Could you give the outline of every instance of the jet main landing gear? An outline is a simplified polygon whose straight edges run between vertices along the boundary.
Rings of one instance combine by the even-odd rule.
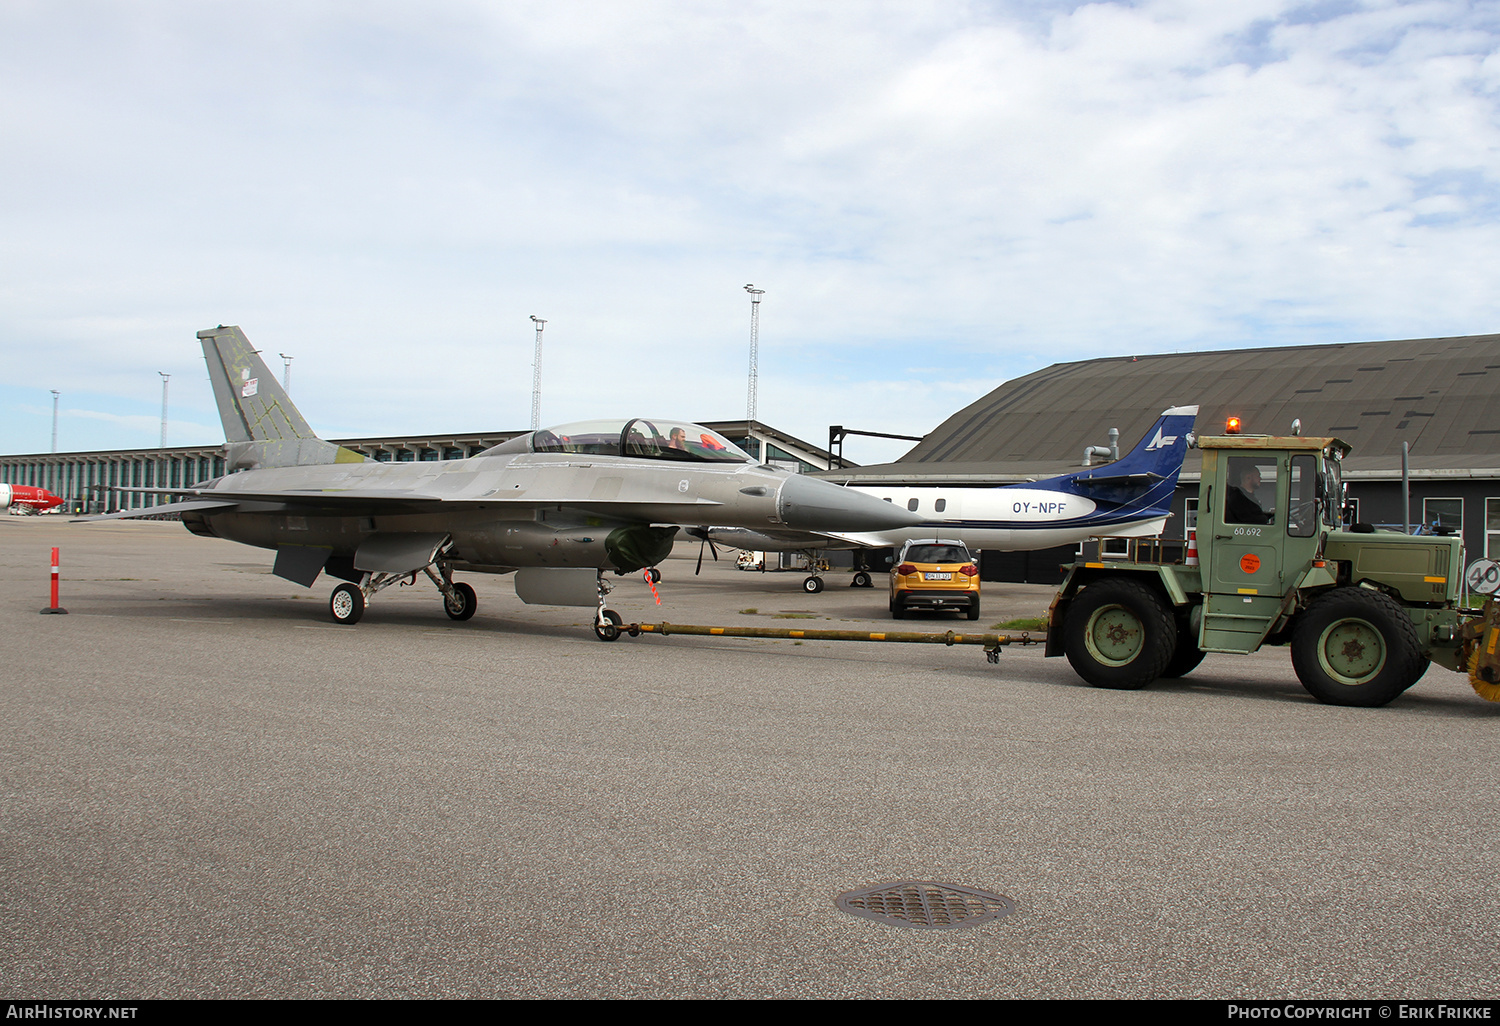
[[[425,573],[441,593],[445,612],[454,621],[465,621],[473,617],[477,609],[477,595],[473,587],[466,583],[452,581],[452,565],[446,559],[439,559],[425,567],[405,573],[365,572],[358,584],[346,583],[338,585],[331,595],[329,609],[334,622],[343,625],[352,625],[359,622],[374,595],[392,585],[408,585],[414,583],[418,572]]]

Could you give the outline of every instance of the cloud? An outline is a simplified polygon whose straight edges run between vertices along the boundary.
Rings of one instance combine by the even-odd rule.
[[[1500,20],[1491,6],[1456,3],[1145,0],[1135,3],[644,4],[566,3],[303,4],[294,8],[97,2],[13,5],[0,12],[0,142],[5,145],[0,345],[11,387],[116,394],[150,418],[155,371],[173,372],[173,398],[212,411],[193,331],[238,322],[266,352],[295,354],[295,398],[324,433],[354,435],[525,426],[530,406],[531,313],[548,318],[543,415],[548,421],[638,411],[716,419],[743,415],[749,314],[742,283],[762,285],[761,418],[818,442],[830,422],[919,434],[971,399],[936,383],[995,382],[1059,361],[1130,352],[1475,333],[1494,329],[1500,305],[1485,272],[1495,264]]]

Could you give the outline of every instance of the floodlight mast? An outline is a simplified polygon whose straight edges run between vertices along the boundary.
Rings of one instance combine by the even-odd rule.
[[[60,391],[56,390],[50,390],[53,397],[53,409],[52,428],[51,451],[57,453],[58,427],[58,404],[60,395]]]
[[[158,372],[162,380],[162,406],[160,432],[160,448],[165,449],[168,423],[168,383],[171,375],[165,372]]]
[[[530,315],[530,319],[534,324],[536,332],[533,368],[533,381],[531,415],[531,428],[535,430],[540,428],[541,363],[543,346],[543,331],[547,321],[534,315]]]
[[[750,350],[749,355],[749,377],[747,395],[747,421],[756,420],[758,403],[758,310],[760,298],[766,290],[757,288],[752,284],[745,284],[744,289],[750,296],[752,305],[751,310]]]

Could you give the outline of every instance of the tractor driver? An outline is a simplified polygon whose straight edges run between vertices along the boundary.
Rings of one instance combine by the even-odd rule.
[[[1254,524],[1267,524],[1272,522],[1274,516],[1262,507],[1254,496],[1261,485],[1261,472],[1258,466],[1247,462],[1235,479],[1237,483],[1228,489],[1225,512],[1225,523]]]

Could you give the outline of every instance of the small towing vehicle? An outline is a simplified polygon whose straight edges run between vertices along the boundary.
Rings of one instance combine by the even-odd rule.
[[[1138,690],[1158,678],[1186,676],[1208,653],[1249,654],[1266,645],[1288,645],[1299,682],[1319,701],[1336,705],[1383,706],[1416,683],[1432,661],[1467,674],[1477,693],[1500,702],[1500,615],[1492,598],[1482,608],[1464,608],[1459,601],[1464,571],[1461,537],[1407,535],[1358,524],[1343,528],[1341,464],[1351,448],[1337,437],[1224,435],[1196,439],[1203,456],[1194,560],[1191,543],[1183,562],[1134,560],[1073,563],[1050,607],[1046,656],[1065,655],[1077,673],[1094,686]]]

